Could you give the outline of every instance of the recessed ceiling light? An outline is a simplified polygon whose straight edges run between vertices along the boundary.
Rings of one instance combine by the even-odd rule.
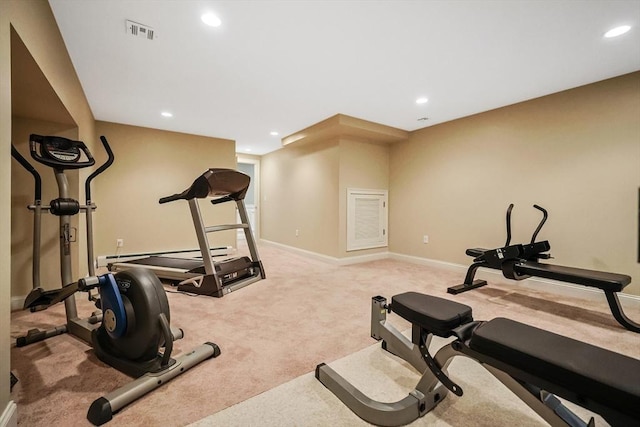
[[[626,33],[627,32],[631,29],[631,26],[627,25],[622,25],[624,26],[619,26],[612,29],[608,31],[604,34],[604,37],[609,38],[611,38],[619,36]]]
[[[420,97],[416,99],[416,103],[419,104],[424,104],[428,102],[428,98],[424,97]]]
[[[253,151],[249,148],[246,148],[245,151],[246,152],[250,152]]]
[[[161,112],[161,114],[163,117],[167,117],[168,118],[173,117],[173,114],[171,112],[163,111],[165,112]]]
[[[216,15],[212,13],[206,13],[201,16],[201,20],[207,25],[214,27],[218,27],[221,25],[221,21],[219,17]]]
[[[274,136],[278,136],[280,134],[276,131],[272,131],[271,130],[270,135]]]

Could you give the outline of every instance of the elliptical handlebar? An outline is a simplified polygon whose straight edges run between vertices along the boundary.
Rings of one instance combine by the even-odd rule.
[[[95,164],[95,160],[86,145],[81,141],[74,141],[66,138],[53,136],[44,136],[31,134],[29,140],[29,147],[31,155],[35,160],[47,166],[60,170],[85,168]],[[115,159],[114,154],[105,136],[100,136],[100,139],[109,158],[85,180],[85,193],[88,205],[91,199],[91,192],[90,185],[92,180],[111,166]],[[33,175],[35,182],[35,199],[36,203],[41,200],[42,192],[41,176],[29,161],[20,154],[12,143],[11,148],[12,157],[18,161],[27,171]],[[83,161],[80,160],[81,152],[85,154],[87,160]]]
[[[42,192],[41,176],[37,171],[19,152],[14,146],[15,145],[11,144],[11,151],[12,157],[18,161],[27,171],[33,175],[35,182],[34,199],[36,204],[41,201],[42,196],[41,192]]]
[[[106,152],[108,156],[107,161],[103,164],[89,176],[85,182],[85,194],[88,205],[91,200],[91,190],[90,185],[92,180],[111,166],[115,158],[112,150],[105,136],[100,136],[100,139]]]

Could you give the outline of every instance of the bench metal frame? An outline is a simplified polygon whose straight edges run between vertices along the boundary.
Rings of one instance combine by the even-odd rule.
[[[424,332],[417,324],[412,324],[412,340],[407,338],[391,324],[387,322],[387,309],[386,298],[378,296],[372,299],[371,314],[371,336],[377,340],[382,340],[382,348],[406,361],[422,374],[415,388],[404,398],[396,402],[387,403],[371,399],[359,390],[329,366],[323,363],[316,367],[316,378],[358,416],[371,424],[383,426],[399,426],[408,424],[423,416],[434,408],[445,398],[449,391],[437,378],[433,371],[427,367],[427,362],[419,348],[420,333]],[[479,361],[460,339],[456,339],[438,350],[433,359],[440,370],[446,375],[447,368],[455,356],[464,356],[476,361],[548,423],[553,426],[589,427],[595,425],[592,417],[589,422],[585,422],[563,405],[558,398],[532,384],[525,383],[490,365]],[[431,344],[432,333],[428,333],[427,345]]]

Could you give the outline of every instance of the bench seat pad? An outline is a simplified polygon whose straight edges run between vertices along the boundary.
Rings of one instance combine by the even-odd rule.
[[[627,275],[600,271],[590,270],[564,266],[524,261],[516,264],[515,268],[518,273],[539,277],[547,278],[564,282],[599,288],[605,291],[616,292],[622,291],[631,281],[631,277]]]
[[[598,406],[612,408],[636,419],[640,419],[640,361],[630,357],[547,331],[504,318],[496,318],[482,324],[476,328],[468,344],[471,349],[480,354],[480,360],[485,356],[501,363],[496,367],[516,378],[529,382],[560,396],[572,400],[570,396],[564,396],[555,389],[548,389],[545,385],[554,384],[561,390],[568,390],[577,393],[578,404],[594,401]],[[533,376],[543,382],[531,381]],[[517,370],[505,369],[502,364]],[[494,365],[489,359],[484,362]],[[519,377],[518,372],[525,373]]]
[[[440,298],[415,292],[408,292],[392,296],[391,310],[413,324],[416,324],[434,334],[443,337],[448,337],[452,335],[452,329],[472,321],[472,308],[466,305]]]

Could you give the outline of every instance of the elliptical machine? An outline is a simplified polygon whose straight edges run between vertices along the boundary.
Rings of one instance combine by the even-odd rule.
[[[80,205],[78,201],[69,197],[68,182],[65,170],[91,167],[96,163],[84,142],[53,136],[44,136],[31,134],[29,144],[30,154],[34,160],[53,169],[58,186],[59,196],[48,205],[42,205],[41,177],[35,168],[12,146],[12,155],[35,179],[34,203],[28,207],[34,214],[33,259],[33,289],[26,298],[24,308],[34,311],[44,309],[64,300],[67,323],[48,331],[33,329],[15,342],[18,347],[33,343],[67,332],[81,339],[93,347],[99,359],[136,379],[130,383],[94,401],[86,416],[94,425],[101,425],[112,419],[113,414],[128,404],[203,361],[221,354],[217,344],[208,342],[176,358],[172,358],[173,341],[183,337],[182,329],[171,329],[169,306],[165,291],[159,279],[150,270],[134,269],[113,274],[95,275],[93,248],[92,213],[97,208],[91,199],[91,181],[113,163],[114,155],[105,137],[99,137],[108,156],[108,160],[85,180],[86,205]],[[40,284],[40,251],[41,219],[43,210],[60,217],[60,260],[62,288],[45,291]],[[86,214],[87,246],[89,276],[74,283],[72,276],[70,243],[74,241],[70,218],[81,211]],[[79,291],[87,292],[101,312],[84,319],[79,319],[74,294]],[[98,288],[99,297],[92,296],[91,290]]]

